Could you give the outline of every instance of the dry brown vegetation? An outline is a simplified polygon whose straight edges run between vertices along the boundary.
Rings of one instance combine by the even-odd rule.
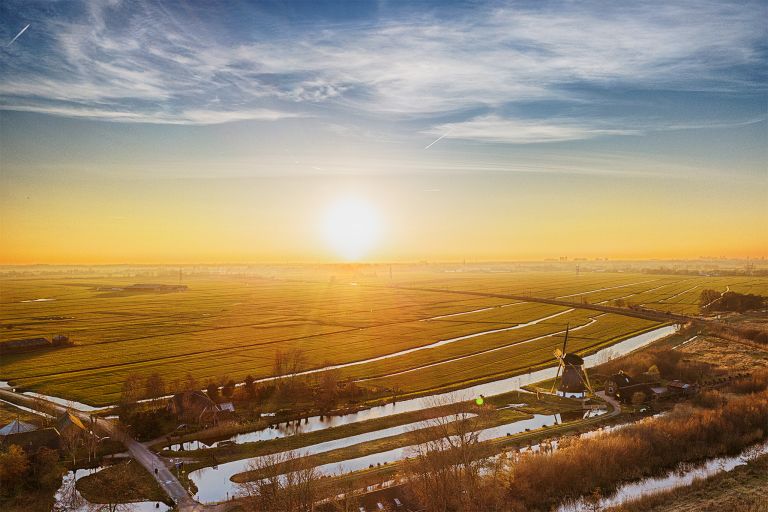
[[[599,437],[561,442],[559,450],[546,454],[515,454],[510,458],[503,456],[485,470],[489,473],[478,479],[479,466],[467,465],[462,458],[466,454],[481,451],[470,441],[456,444],[445,454],[432,454],[426,441],[414,462],[410,463],[408,488],[412,499],[427,511],[449,511],[468,510],[466,505],[471,503],[475,510],[495,510],[513,512],[550,510],[564,501],[609,493],[625,482],[656,475],[673,468],[682,462],[694,462],[717,456],[736,453],[768,436],[768,390],[751,391],[760,387],[764,381],[762,374],[751,388],[739,383],[738,391],[751,393],[741,395],[710,392],[702,400],[704,408],[681,403],[664,417],[652,418]]]
[[[762,368],[755,371],[752,375],[740,378],[730,383],[726,390],[739,394],[759,393],[768,389],[768,368]]]
[[[667,416],[639,423],[605,436],[578,441],[546,457],[538,456],[523,457],[515,466],[509,487],[509,496],[515,500],[511,510],[547,510],[562,498],[574,500],[598,488],[609,492],[623,481],[643,478],[673,467],[680,462],[690,462],[737,452],[746,446],[766,437],[768,421],[768,391],[759,393],[733,397],[720,407],[708,409],[679,405]]]
[[[768,331],[763,327],[759,328],[753,327],[748,327],[737,325],[728,325],[721,323],[712,323],[707,326],[707,331],[714,336],[725,339],[737,342],[754,344],[756,347],[763,348],[768,344]]]
[[[621,370],[632,376],[640,376],[652,368],[658,369],[658,374],[665,379],[678,379],[683,381],[696,382],[712,372],[712,364],[688,358],[682,352],[663,347],[633,353],[619,359],[604,363],[597,369],[602,376],[609,376]]]

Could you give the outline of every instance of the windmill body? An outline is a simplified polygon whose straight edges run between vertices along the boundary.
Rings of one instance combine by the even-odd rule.
[[[571,353],[563,356],[562,378],[557,390],[566,393],[584,393],[587,388],[583,375],[583,367],[584,361],[580,356]]]
[[[569,330],[567,326],[564,341],[562,349],[555,349],[554,354],[559,364],[558,370],[553,383],[553,393],[556,386],[558,391],[564,394],[579,393],[583,394],[588,390],[592,394],[592,389],[587,375],[584,369],[584,362],[583,358],[576,354],[567,352],[567,343]],[[557,378],[560,377],[559,384]]]

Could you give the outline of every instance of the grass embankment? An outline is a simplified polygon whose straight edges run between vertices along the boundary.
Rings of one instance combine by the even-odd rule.
[[[541,442],[579,434],[601,427],[622,421],[620,416],[612,418],[598,417],[568,422],[528,432],[523,432],[490,440],[482,443],[489,449],[483,453],[501,453],[502,451],[523,449]],[[402,476],[404,467],[403,460],[383,465],[352,472],[337,476],[323,479],[329,489],[342,489],[357,490],[373,486]],[[539,413],[546,413],[542,409]]]
[[[581,404],[560,397],[548,396],[537,399],[532,395],[515,391],[486,399],[486,405],[481,408],[468,403],[462,404],[461,410],[473,411],[479,414],[481,418],[477,425],[477,429],[484,429],[532,418],[534,414],[553,414],[568,411],[581,411]],[[424,437],[409,432],[402,434],[366,442],[302,458],[308,466],[316,466],[343,461],[390,450],[414,445]],[[454,406],[445,406],[431,409],[426,412],[413,413],[415,421],[438,417],[450,411],[455,414],[459,409]],[[499,450],[515,442],[520,442],[520,435],[514,435],[487,442]],[[252,472],[237,474],[232,480],[240,482],[251,480],[259,476]],[[546,429],[547,434],[551,435],[569,429],[564,425],[557,425]],[[502,407],[510,402],[527,404],[523,407],[499,410],[495,407]],[[306,443],[297,438],[296,442],[308,446],[317,442]],[[346,435],[334,435],[333,439],[343,439]],[[273,453],[274,447],[263,453]],[[327,435],[324,430],[316,433]],[[424,426],[429,427],[430,423],[426,421]],[[409,423],[409,420],[398,423]],[[289,438],[284,439],[290,442]]]
[[[265,441],[245,443],[225,447],[196,450],[192,452],[174,452],[174,455],[190,456],[199,458],[201,462],[189,464],[189,471],[214,464],[285,451],[294,450],[324,442],[348,437],[439,417],[457,410],[448,406],[438,405],[429,409],[398,414],[287,437]],[[487,413],[490,421],[498,424],[530,418],[532,414],[550,414],[579,409],[580,405],[560,397],[542,396],[538,399],[530,393],[514,391],[485,399]],[[494,411],[498,407],[502,407],[510,403],[526,404],[519,408]],[[475,409],[474,402],[464,402],[460,410],[471,411]],[[382,448],[371,452],[382,451],[389,448]],[[385,438],[390,441],[395,438]]]
[[[768,497],[765,492],[768,487],[768,455],[764,455],[732,470],[706,479],[694,481],[691,485],[665,492],[650,494],[639,499],[617,507],[610,508],[605,512],[718,512],[726,510],[730,512],[768,512]]]
[[[102,504],[114,504],[144,501],[168,501],[167,497],[154,478],[140,465],[131,459],[130,461],[116,464],[91,475],[79,479],[76,484],[77,488],[85,499],[93,503]]]

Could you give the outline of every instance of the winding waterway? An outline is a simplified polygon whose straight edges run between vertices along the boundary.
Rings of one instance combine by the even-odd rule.
[[[708,478],[724,472],[727,472],[747,463],[750,458],[762,455],[768,454],[768,441],[745,449],[738,456],[712,458],[701,464],[691,467],[690,465],[684,464],[660,477],[648,478],[620,486],[614,494],[601,500],[599,509],[613,507],[653,494],[691,485],[694,481]],[[557,512],[587,512],[594,509],[594,505],[587,504],[582,499],[577,502],[561,506]]]
[[[291,422],[275,428],[267,428],[230,437],[226,440],[239,443],[263,441],[335,427],[403,413],[428,409],[440,404],[463,401],[482,395],[491,396],[517,390],[527,385],[554,378],[556,373],[556,367],[550,367],[525,374],[467,387],[457,391],[415,398],[374,407],[348,414],[336,416],[313,416],[298,422]],[[665,326],[632,337],[598,351],[594,354],[584,358],[586,367],[593,366],[607,356],[617,357],[626,354],[652,342],[676,332],[677,326]]]
[[[264,457],[255,457],[223,463],[217,466],[204,468],[191,472],[188,476],[198,489],[196,499],[204,504],[227,500],[238,492],[238,485],[231,481],[232,476],[249,470],[254,463],[264,460]],[[393,463],[409,456],[414,447],[406,446],[333,463],[318,466],[316,470],[319,474],[331,476],[360,470],[371,467]],[[401,434],[434,425],[433,420],[428,420],[330,441],[298,449],[295,453],[302,456],[316,454]],[[520,420],[501,425],[480,430],[478,440],[484,441],[562,423],[560,414],[547,415],[535,414],[532,418]],[[585,417],[592,417],[604,414],[607,410],[595,410],[585,412]]]

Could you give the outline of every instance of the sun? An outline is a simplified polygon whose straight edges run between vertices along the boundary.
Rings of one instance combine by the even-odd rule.
[[[330,246],[335,250],[340,257],[348,261],[355,261],[361,259],[375,244],[378,239],[380,226],[379,218],[376,211],[371,204],[364,200],[357,198],[346,198],[337,201],[330,206],[326,214],[323,227],[325,237]]]

